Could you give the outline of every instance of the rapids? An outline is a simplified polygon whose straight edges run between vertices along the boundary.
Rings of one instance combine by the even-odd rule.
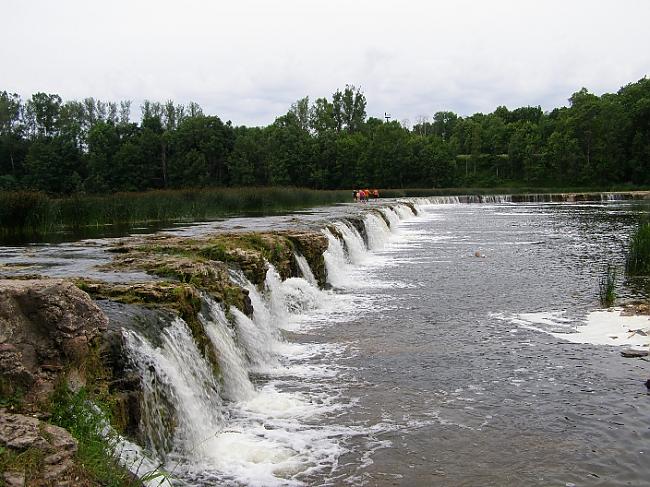
[[[133,368],[141,376],[143,452],[149,464],[162,464],[173,482],[188,486],[373,485],[381,486],[534,485],[644,485],[650,473],[647,448],[650,441],[650,398],[643,383],[650,375],[648,362],[621,358],[618,345],[602,322],[615,315],[598,309],[598,280],[606,262],[622,268],[628,235],[640,213],[648,213],[648,204],[620,201],[603,194],[598,202],[558,202],[546,197],[520,204],[510,196],[413,198],[407,202],[372,203],[337,213],[317,224],[329,243],[324,256],[328,287],[320,289],[304,255],[293,255],[300,275],[283,280],[269,263],[263,287],[256,287],[238,270],[231,270],[231,281],[247,290],[254,310],[251,317],[234,308],[226,309],[205,294],[199,319],[218,363],[213,365],[199,351],[186,322],[170,317],[156,341],[126,327],[122,332]],[[647,283],[619,282],[621,298],[648,297]],[[637,332],[633,345],[646,348],[650,339]],[[177,233],[189,235],[206,230],[188,226]],[[642,318],[632,326],[641,331],[650,327]],[[56,274],[66,266],[51,266]]]

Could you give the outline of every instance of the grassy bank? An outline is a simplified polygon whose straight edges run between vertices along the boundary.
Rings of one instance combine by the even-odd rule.
[[[206,220],[243,213],[270,213],[352,200],[350,191],[322,191],[299,188],[274,187],[270,188],[235,188],[180,190],[163,190],[140,193],[119,193],[103,196],[79,195],[63,198],[50,197],[42,193],[26,192],[0,192],[0,236],[38,236],[61,230],[112,225],[126,226],[145,223]]]

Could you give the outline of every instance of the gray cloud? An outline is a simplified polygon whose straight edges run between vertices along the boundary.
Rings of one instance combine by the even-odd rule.
[[[415,1],[359,0],[353,3],[340,0],[241,0],[224,7],[221,2],[189,1],[118,0],[103,4],[79,0],[7,0],[3,9],[4,25],[0,47],[0,88],[28,95],[36,91],[59,92],[66,100],[91,96],[109,100],[132,99],[136,104],[145,98],[159,100],[198,101],[206,111],[237,124],[267,124],[286,111],[293,101],[307,95],[313,99],[327,95],[349,83],[362,87],[368,99],[368,115],[381,116],[387,110],[398,120],[431,114],[443,109],[465,114],[491,111],[497,106],[541,105],[546,110],[566,103],[567,98],[583,85],[599,95],[647,75],[650,70],[650,30],[646,26],[650,13],[650,3],[645,0],[559,1]]]

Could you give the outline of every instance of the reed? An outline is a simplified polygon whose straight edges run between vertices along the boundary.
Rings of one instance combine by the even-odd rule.
[[[327,205],[351,200],[350,191],[330,191],[285,187],[258,187],[186,190],[159,190],[140,193],[117,193],[103,196],[87,195],[75,195],[63,198],[52,198],[42,193],[28,192],[4,192],[0,194],[0,236],[26,236],[43,235],[57,230],[78,229],[111,225],[129,225],[161,222],[206,220],[241,214],[267,214],[321,205]]]
[[[626,272],[628,276],[650,276],[650,221],[645,221],[640,223],[630,240],[626,260]]]
[[[614,266],[608,263],[600,278],[599,283],[599,294],[601,307],[611,307],[614,303],[616,299],[616,284],[617,272]]]

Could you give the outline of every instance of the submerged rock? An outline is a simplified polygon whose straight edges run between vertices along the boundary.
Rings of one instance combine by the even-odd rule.
[[[632,349],[625,349],[620,352],[623,357],[628,358],[639,358],[648,356],[648,350]]]

